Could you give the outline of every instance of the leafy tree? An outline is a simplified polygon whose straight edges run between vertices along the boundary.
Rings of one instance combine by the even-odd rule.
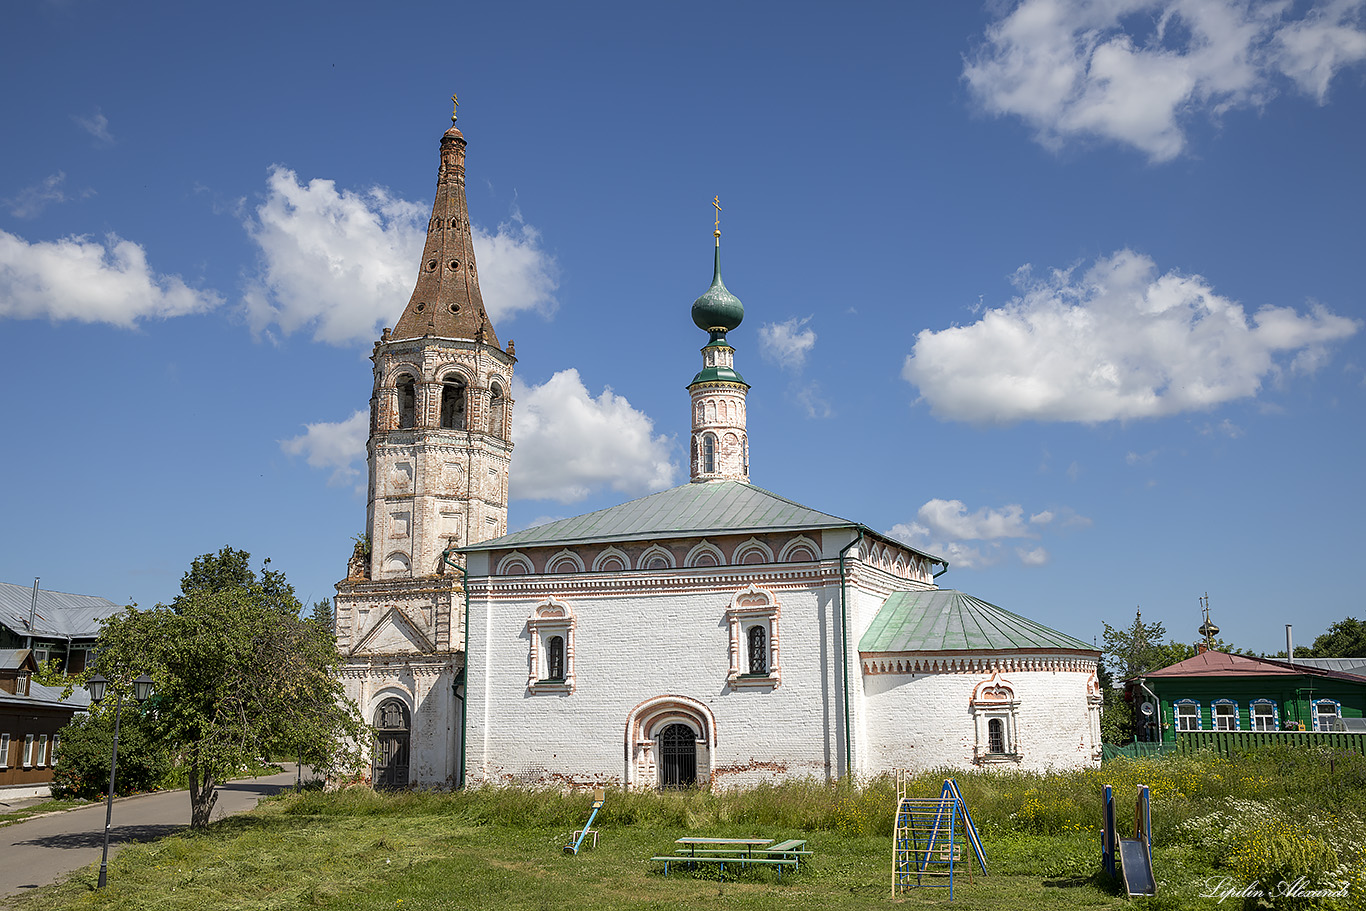
[[[54,797],[93,799],[103,796],[109,786],[114,720],[114,700],[108,699],[98,706],[92,706],[89,715],[77,715],[61,732],[61,758],[53,773],[52,793]],[[170,756],[158,733],[156,722],[148,710],[129,698],[123,701],[115,795],[122,795],[152,790],[160,786],[171,768]]]
[[[1366,658],[1366,622],[1349,617],[1330,625],[1325,633],[1317,637],[1306,655],[1300,655],[1301,649],[1296,647],[1296,656],[1303,657],[1347,658]]]
[[[288,582],[265,561],[259,574],[250,569],[250,554],[227,547],[195,559],[183,578],[179,597],[150,611],[129,610],[105,621],[98,644],[100,672],[124,689],[138,673],[149,673],[156,682],[155,708],[162,737],[177,750],[188,769],[192,827],[208,825],[217,796],[217,786],[234,771],[273,749],[286,750],[307,742],[321,772],[357,766],[360,745],[367,743],[356,707],[344,697],[337,672],[341,662],[331,630],[299,617],[301,606]]]

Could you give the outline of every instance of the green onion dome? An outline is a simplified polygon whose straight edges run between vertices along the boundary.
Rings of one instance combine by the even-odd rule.
[[[741,324],[744,314],[744,309],[741,301],[728,291],[722,280],[719,262],[719,233],[718,231],[713,281],[708,290],[701,296],[695,300],[692,306],[692,319],[699,328],[714,333],[719,331],[724,338],[724,333],[734,329]]]

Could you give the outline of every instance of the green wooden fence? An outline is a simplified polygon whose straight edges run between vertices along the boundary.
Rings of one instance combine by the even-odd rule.
[[[1197,732],[1176,732],[1177,742],[1151,743],[1136,742],[1121,746],[1105,744],[1103,748],[1103,762],[1118,758],[1137,758],[1176,752],[1188,752],[1205,749],[1214,750],[1226,756],[1270,746],[1313,747],[1326,747],[1366,754],[1366,733],[1280,731],[1276,732],[1246,731],[1201,731]]]
[[[1176,733],[1177,742],[1183,750],[1213,749],[1227,756],[1237,753],[1270,746],[1315,747],[1327,747],[1366,754],[1366,733],[1279,731],[1191,731]]]

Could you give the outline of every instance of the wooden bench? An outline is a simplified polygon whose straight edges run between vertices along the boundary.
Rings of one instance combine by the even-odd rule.
[[[766,855],[775,856],[780,859],[790,859],[794,861],[799,869],[799,858],[803,856],[811,856],[814,852],[806,849],[806,841],[802,839],[791,839],[780,843],[755,849],[755,853]]]
[[[686,864],[690,867],[700,864],[718,864],[723,882],[726,864],[738,865],[742,868],[748,865],[760,865],[777,868],[780,880],[784,868],[797,869],[798,862],[796,858],[765,858],[748,856],[744,854],[715,850],[695,855],[681,854],[666,856],[656,856],[649,859],[653,862],[662,862],[664,866],[664,874],[668,876],[670,864]]]

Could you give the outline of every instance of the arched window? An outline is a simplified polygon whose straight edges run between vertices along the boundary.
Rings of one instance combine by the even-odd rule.
[[[1004,720],[1000,718],[991,718],[988,722],[988,751],[993,754],[1006,754],[1005,731]]]
[[[748,665],[750,674],[766,675],[768,671],[767,636],[765,626],[757,624],[749,628],[747,635],[748,641]]]
[[[703,436],[702,445],[702,473],[714,473],[716,469],[715,438],[710,434]]]
[[[565,640],[561,635],[550,636],[547,642],[547,681],[563,681],[565,676]]]
[[[505,399],[502,387],[495,382],[491,387],[489,408],[488,431],[492,436],[503,437]]]
[[[378,789],[393,789],[406,787],[409,782],[409,767],[410,727],[407,707],[397,698],[389,698],[379,707],[375,716],[376,749],[372,773],[373,784]]]
[[[414,378],[410,375],[404,374],[399,377],[396,386],[398,392],[399,424],[399,429],[407,429],[415,427],[416,417],[416,386]]]
[[[466,388],[464,382],[457,376],[452,375],[443,380],[440,419],[440,427],[444,429],[464,430],[466,426]]]

